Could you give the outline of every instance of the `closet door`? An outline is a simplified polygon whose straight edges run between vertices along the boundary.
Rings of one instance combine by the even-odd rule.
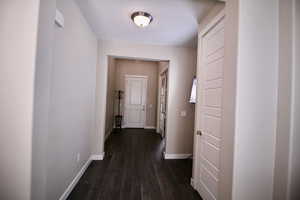
[[[220,164],[219,166],[220,158],[220,146],[222,138],[221,124],[222,120],[223,73],[224,45],[224,15],[220,20],[216,21],[205,33],[201,34],[199,38],[201,47],[200,58],[200,63],[198,67],[198,81],[199,93],[197,105],[197,115],[196,122],[198,129],[196,137],[195,158],[196,164],[194,186],[200,194],[204,200],[214,200],[218,199],[218,191]]]

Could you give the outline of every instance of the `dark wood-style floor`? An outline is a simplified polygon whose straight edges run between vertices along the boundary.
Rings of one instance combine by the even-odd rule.
[[[164,144],[159,135],[152,130],[136,129],[125,129],[120,133],[112,133],[106,143],[105,151],[106,153],[104,161],[93,161],[70,195],[68,200],[201,200],[201,198],[195,190],[190,185],[190,181],[192,169],[192,160],[163,160],[162,155]]]

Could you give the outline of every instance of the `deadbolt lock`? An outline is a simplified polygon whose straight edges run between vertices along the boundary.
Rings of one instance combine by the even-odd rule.
[[[202,131],[198,130],[196,134],[202,136]]]

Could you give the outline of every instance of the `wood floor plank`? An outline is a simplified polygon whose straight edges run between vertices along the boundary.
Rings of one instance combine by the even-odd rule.
[[[190,159],[184,160],[163,160],[164,142],[159,135],[155,133],[155,130],[133,129],[122,129],[124,130],[112,134],[106,142],[105,147],[106,155],[104,161],[93,161],[68,198],[68,200],[159,200],[201,200],[201,198],[195,190],[190,185],[190,181],[192,169],[192,162]]]

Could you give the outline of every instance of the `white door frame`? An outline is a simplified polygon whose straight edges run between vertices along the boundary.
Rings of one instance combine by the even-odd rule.
[[[169,64],[168,67],[164,68],[160,73],[159,71],[158,78],[158,87],[157,104],[157,115],[156,132],[159,133],[160,133],[160,101],[161,85],[161,75],[167,72],[168,74],[169,75]],[[168,100],[169,86],[169,84],[167,84],[167,100]],[[168,108],[168,101],[166,103],[166,114],[167,116]],[[168,77],[168,83],[169,81],[169,76]],[[166,127],[166,124],[165,125]],[[165,135],[166,137],[166,134]]]
[[[126,84],[126,80],[132,78],[144,78],[146,82],[146,84],[144,85],[143,92],[144,90],[146,94],[145,98],[144,107],[144,113],[143,128],[147,127],[146,126],[147,109],[147,104],[148,88],[148,76],[138,75],[131,75],[125,74],[125,84]],[[124,107],[124,124],[123,128],[127,128],[128,127],[126,121],[125,122],[126,118],[125,116],[126,110],[126,98],[127,100],[126,95],[126,85],[125,86],[125,94],[124,98],[125,96]]]
[[[224,9],[220,11],[218,15],[213,18],[206,26],[204,29],[200,30],[203,27],[199,27],[198,34],[198,44],[197,63],[198,63],[197,70],[197,79],[201,79],[202,77],[202,49],[203,40],[204,36],[222,20],[226,15],[225,9]],[[197,101],[195,111],[195,121],[194,142],[193,153],[194,151],[194,156],[198,156],[200,148],[198,147],[200,143],[200,139],[198,134],[197,136],[197,131],[200,130],[199,124],[197,122],[199,121],[200,115],[200,109],[201,109],[199,104],[202,100],[201,94],[201,90],[202,84],[201,86],[201,81],[197,81]],[[198,169],[199,163],[199,159],[195,160],[194,158],[193,163],[193,174],[191,180],[191,184],[194,189],[195,189],[197,188],[196,183],[197,185],[195,178],[198,177],[199,173]],[[220,150],[222,150],[222,144],[221,142],[221,146]],[[222,169],[220,172],[221,173]]]
[[[158,99],[159,97],[158,104],[158,115],[159,113],[158,122],[158,131],[164,139],[166,136],[166,130],[167,118],[168,96],[169,76],[168,72],[169,74],[168,68],[166,68],[162,70],[160,74],[159,72],[159,88]],[[161,93],[163,76],[165,73],[166,82],[165,101],[165,113],[164,130],[164,135],[162,135],[161,130],[161,119],[160,121],[161,115]]]

